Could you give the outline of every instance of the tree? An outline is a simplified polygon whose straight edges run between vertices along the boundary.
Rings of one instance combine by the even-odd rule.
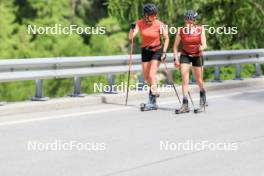
[[[127,49],[128,42],[127,37],[127,33],[123,32],[121,27],[118,22],[115,18],[103,18],[105,19],[101,19],[97,25],[97,27],[102,26],[106,27],[106,35],[93,35],[91,38],[90,42],[92,53],[96,55],[102,55],[121,54],[127,54],[128,50]]]
[[[15,50],[15,43],[13,34],[14,34],[16,28],[16,24],[14,24],[15,17],[13,13],[13,9],[11,9],[9,5],[6,4],[8,3],[1,2],[0,5],[0,12],[1,16],[0,21],[1,26],[0,29],[0,40],[1,38],[0,47],[0,58],[12,58],[15,56],[15,52],[9,52]]]
[[[200,15],[198,21],[200,24],[204,24],[215,27],[224,26],[229,27],[236,26],[238,29],[238,35],[220,35],[216,34],[212,35],[207,34],[209,45],[211,49],[223,49],[246,48],[256,48],[263,47],[264,33],[264,28],[263,30],[264,22],[263,20],[264,16],[264,2],[261,0],[253,0],[255,1],[247,0],[198,0],[154,0],[153,2],[156,4],[159,10],[159,18],[169,25],[178,26],[183,26],[183,16],[184,12],[190,9],[196,10]],[[109,4],[108,8],[110,15],[116,17],[120,21],[127,24],[141,17],[143,4],[150,1],[140,0],[131,1],[127,0],[122,1],[116,0],[109,0]],[[174,39],[173,35],[172,39]]]

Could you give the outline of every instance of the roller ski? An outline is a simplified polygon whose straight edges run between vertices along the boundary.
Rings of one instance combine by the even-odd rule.
[[[206,92],[204,91],[200,91],[200,104],[199,108],[194,109],[194,113],[196,113],[205,112],[205,108],[209,105],[208,104],[206,100]]]
[[[156,103],[156,98],[160,95],[154,95],[150,92],[149,96],[149,100],[147,104],[143,103],[140,104],[140,109],[142,112],[145,111],[157,110],[158,109],[158,105]]]
[[[142,111],[146,111],[157,110],[158,108],[158,106],[157,105],[146,103],[148,104],[142,103],[140,106],[140,110]]]
[[[190,112],[190,109],[188,103],[188,99],[186,98],[183,99],[183,103],[181,107],[181,108],[175,110],[175,114],[179,114],[188,113]]]

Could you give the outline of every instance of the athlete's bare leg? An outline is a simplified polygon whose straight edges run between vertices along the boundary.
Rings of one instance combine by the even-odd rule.
[[[202,72],[202,67],[194,67],[192,68],[195,76],[196,81],[199,87],[200,91],[203,91],[204,89],[204,84]]]
[[[158,69],[159,71],[160,61],[156,60],[152,60],[151,63],[149,74],[149,79],[151,86],[151,90],[154,95],[157,93],[157,83],[158,85],[156,76]]]
[[[146,83],[151,84],[150,81],[149,75],[151,66],[151,62],[150,61],[148,62],[142,62],[142,68],[145,82],[148,82]]]
[[[188,96],[189,86],[189,74],[190,64],[188,64],[182,63],[180,66],[182,81],[182,88],[183,96],[186,97]]]

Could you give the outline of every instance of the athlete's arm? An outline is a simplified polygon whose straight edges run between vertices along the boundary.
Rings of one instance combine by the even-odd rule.
[[[201,41],[200,51],[202,51],[206,49],[207,47],[207,42],[204,28],[202,28]]]
[[[177,61],[178,59],[178,47],[180,43],[181,39],[180,34],[179,36],[179,32],[178,32],[175,40],[173,49],[174,55],[174,57]]]
[[[167,26],[164,26],[162,29],[162,35],[164,40],[163,53],[166,53],[168,48],[169,42],[169,38],[168,33]]]
[[[130,29],[129,36],[129,40],[133,40],[131,39],[134,38],[138,32],[139,30],[139,28],[137,24],[136,25],[134,29]]]
[[[178,47],[180,43],[181,39],[179,32],[178,32],[175,40],[173,48],[174,56],[174,64],[177,69],[179,66],[178,51]]]

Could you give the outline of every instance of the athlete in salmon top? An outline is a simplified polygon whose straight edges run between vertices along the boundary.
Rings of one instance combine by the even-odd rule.
[[[158,96],[157,89],[157,83],[156,74],[159,68],[161,61],[165,61],[166,57],[166,53],[169,43],[169,38],[165,26],[162,22],[157,19],[157,7],[153,4],[149,3],[144,5],[143,10],[143,15],[142,19],[136,21],[134,29],[129,31],[129,38],[130,40],[135,37],[138,32],[142,33],[141,34],[142,42],[141,46],[142,68],[143,72],[145,81],[150,84],[151,88],[149,94],[149,100],[147,105],[145,109],[148,110],[157,109],[156,102],[156,97]],[[164,40],[164,45],[162,48],[161,41],[161,35]]]
[[[200,107],[204,107],[206,104],[206,94],[204,86],[203,75],[203,62],[202,51],[207,48],[206,38],[204,28],[196,24],[195,19],[198,14],[194,11],[188,11],[185,15],[185,27],[180,28],[174,43],[174,64],[176,68],[180,68],[182,80],[183,103],[181,108],[179,110],[175,110],[179,113],[189,112],[190,110],[188,105],[189,81],[189,75],[190,63],[192,63],[193,73],[194,71],[196,81],[197,81],[200,91]],[[181,42],[182,46],[180,60],[178,57],[178,47]]]

